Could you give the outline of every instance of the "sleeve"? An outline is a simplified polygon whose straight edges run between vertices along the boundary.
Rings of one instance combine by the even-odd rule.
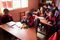
[[[3,15],[1,19],[2,24],[5,24],[7,21],[5,17],[5,15]]]
[[[12,17],[9,15],[5,15],[1,17],[3,18],[1,19],[3,24],[7,23],[8,22],[13,21]]]
[[[25,23],[26,25],[27,21],[26,16],[23,16],[21,22],[21,23]]]
[[[33,27],[34,25],[34,17],[32,17],[28,20],[30,21],[27,23],[29,27]]]
[[[11,15],[9,18],[9,21],[13,21],[13,19]]]

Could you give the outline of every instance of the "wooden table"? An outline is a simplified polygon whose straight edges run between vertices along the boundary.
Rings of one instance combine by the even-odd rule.
[[[11,34],[22,40],[37,40],[36,31],[36,29],[32,27],[32,28],[25,29],[15,28],[8,27],[6,24],[2,24],[4,25],[0,25],[0,29],[1,28]]]

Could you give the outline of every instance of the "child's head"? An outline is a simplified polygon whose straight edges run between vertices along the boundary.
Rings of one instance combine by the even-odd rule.
[[[26,15],[28,19],[32,16],[34,15],[30,12],[28,13],[26,14],[28,15]]]
[[[6,13],[6,16],[9,12],[9,10],[8,9],[4,9],[3,11],[5,15]]]

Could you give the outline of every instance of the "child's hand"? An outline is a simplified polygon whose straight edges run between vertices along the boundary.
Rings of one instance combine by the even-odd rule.
[[[51,24],[50,20],[48,23]]]
[[[27,26],[24,22],[21,28],[22,30],[22,28],[26,28]]]

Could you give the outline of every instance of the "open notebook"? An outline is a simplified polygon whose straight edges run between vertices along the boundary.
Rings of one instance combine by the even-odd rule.
[[[5,23],[10,27],[17,28],[21,28],[23,24],[20,22],[16,22],[10,21],[12,22]]]

